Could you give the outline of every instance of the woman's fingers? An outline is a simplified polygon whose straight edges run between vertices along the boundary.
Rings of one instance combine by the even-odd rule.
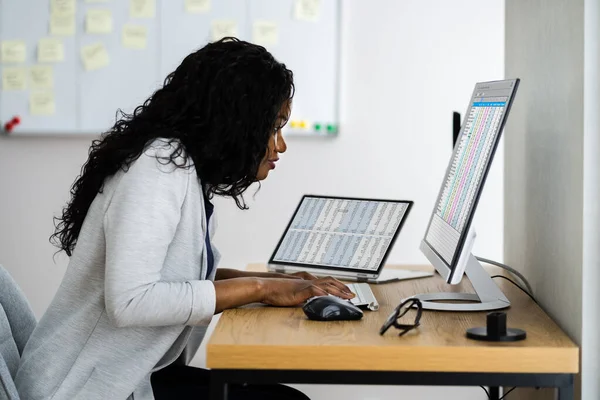
[[[353,294],[346,285],[334,278],[330,277],[325,277],[327,278],[323,278],[323,281],[329,285],[337,289],[338,291],[351,296],[350,298],[355,296]]]
[[[338,280],[337,283],[328,278],[324,278],[319,280],[315,282],[315,285],[328,293],[345,299],[350,299],[354,297],[354,295],[345,285],[341,284]]]

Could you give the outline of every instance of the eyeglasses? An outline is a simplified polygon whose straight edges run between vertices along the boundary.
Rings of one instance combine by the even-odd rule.
[[[380,329],[380,335],[382,335],[392,326],[400,330],[399,336],[402,336],[411,330],[416,328],[420,325],[420,321],[422,314],[422,304],[420,300],[416,298],[409,298],[398,305]],[[409,319],[414,322],[412,324],[402,323],[399,322],[414,306],[417,310],[414,319]],[[405,323],[409,317],[406,317],[404,320]]]

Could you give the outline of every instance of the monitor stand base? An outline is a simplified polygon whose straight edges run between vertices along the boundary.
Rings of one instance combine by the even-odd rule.
[[[421,300],[424,309],[428,310],[447,311],[485,311],[502,309],[510,306],[510,302],[495,283],[477,259],[470,253],[465,270],[465,275],[468,276],[475,291],[473,294],[465,293],[455,293],[451,292],[443,293],[433,293],[419,294],[412,297]]]

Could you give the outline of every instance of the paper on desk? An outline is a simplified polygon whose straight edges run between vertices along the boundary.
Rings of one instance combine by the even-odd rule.
[[[105,67],[110,64],[110,60],[109,55],[106,48],[103,43],[95,43],[90,45],[82,47],[81,50],[81,57],[86,71],[91,71],[100,69]]]
[[[45,63],[60,62],[64,61],[64,46],[62,40],[53,38],[44,38],[39,40],[38,45],[38,62]]]
[[[76,29],[75,18],[75,14],[71,13],[53,12],[50,16],[50,34],[54,35],[67,36],[74,36]]]
[[[109,0],[85,0],[86,3],[105,3],[109,2]]]
[[[213,20],[211,23],[211,37],[212,41],[216,41],[221,39],[224,37],[237,37],[237,23],[233,20]]]
[[[130,14],[132,18],[154,18],[156,13],[156,7],[155,0],[130,0]]]
[[[278,36],[279,32],[277,23],[270,21],[255,21],[253,24],[253,30],[252,39],[253,43],[261,45],[266,47],[276,45],[278,42]]]
[[[45,65],[38,65],[30,68],[30,77],[31,85],[32,89],[52,89],[54,85],[53,67]]]
[[[18,67],[4,67],[2,73],[2,89],[6,91],[10,91],[27,90],[27,78],[26,68]]]
[[[145,49],[147,46],[147,27],[139,25],[127,24],[123,28],[122,38],[123,46],[127,48],[136,49]]]
[[[24,41],[20,40],[6,40],[1,42],[0,48],[1,56],[1,61],[4,63],[22,63],[26,61],[26,45]]]
[[[51,0],[50,5],[50,9],[51,13],[55,13],[70,14],[74,15],[76,10],[76,0]]]
[[[315,22],[319,20],[321,8],[321,0],[295,0],[294,7],[294,18],[298,20],[311,22]]]
[[[31,93],[30,98],[30,114],[33,115],[45,116],[54,115],[56,110],[54,93],[49,91],[43,91],[41,92],[35,92]]]
[[[191,14],[206,13],[210,11],[211,5],[211,0],[185,0],[185,8],[186,12]]]
[[[106,34],[112,32],[113,28],[112,14],[110,10],[106,9],[91,9],[87,11],[86,18],[86,32],[90,34]]]

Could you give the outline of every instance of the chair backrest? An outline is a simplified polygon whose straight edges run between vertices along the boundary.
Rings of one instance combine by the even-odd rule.
[[[26,298],[21,290],[16,283],[4,268],[0,264],[0,399],[5,399],[14,400],[19,399],[13,380],[16,374],[18,368],[21,355],[28,340],[32,332],[36,325],[36,319]]]

